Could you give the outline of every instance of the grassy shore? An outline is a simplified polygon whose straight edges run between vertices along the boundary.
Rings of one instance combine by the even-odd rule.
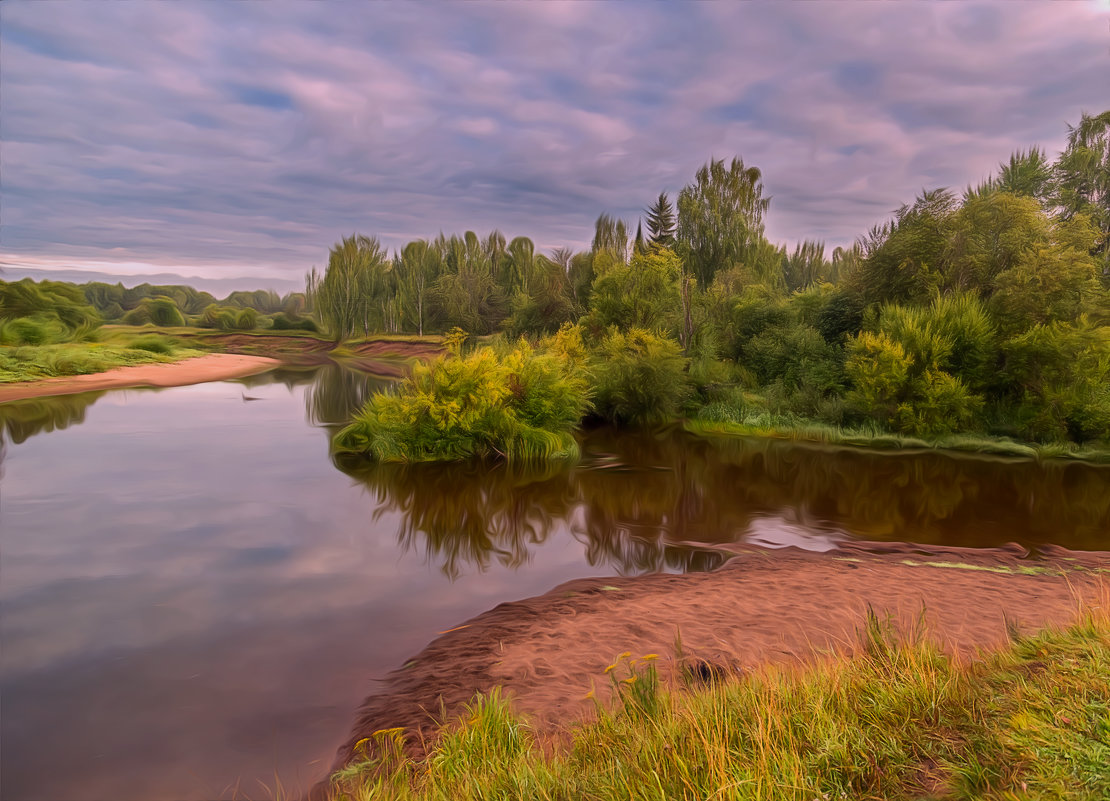
[[[785,439],[802,442],[893,451],[907,451],[944,450],[988,456],[1024,459],[1060,459],[1110,465],[1110,448],[1069,443],[1037,443],[1021,442],[1002,437],[970,434],[952,434],[925,439],[886,432],[876,428],[835,426],[817,422],[797,423],[766,416],[739,422],[698,419],[686,419],[683,424],[686,430],[698,436],[737,436]]]
[[[0,383],[24,382],[56,377],[93,374],[119,367],[141,364],[174,362],[211,352],[235,352],[288,358],[303,353],[325,354],[330,358],[350,358],[371,357],[378,360],[420,358],[439,352],[440,337],[393,336],[385,335],[348,341],[339,347],[323,335],[305,331],[265,330],[227,332],[187,327],[144,327],[107,325],[95,331],[95,341],[85,341],[0,348]]]
[[[0,383],[24,382],[56,377],[94,374],[120,367],[142,364],[174,362],[193,357],[203,355],[203,351],[181,347],[165,337],[147,334],[118,342],[80,342],[40,345],[27,345],[0,349]]]
[[[333,776],[332,798],[359,801],[374,799],[717,799],[1101,799],[1110,798],[1110,617],[1101,609],[1067,630],[1014,637],[1009,649],[970,664],[958,664],[922,638],[898,644],[874,618],[861,635],[860,653],[793,670],[768,668],[743,677],[719,678],[704,670],[685,670],[673,688],[665,690],[653,655],[619,657],[602,680],[612,686],[616,703],[598,707],[598,721],[575,728],[566,743],[553,747],[539,738],[498,693],[476,700],[464,722],[447,728],[419,761],[402,755],[400,730],[381,731],[362,744],[366,758]]]

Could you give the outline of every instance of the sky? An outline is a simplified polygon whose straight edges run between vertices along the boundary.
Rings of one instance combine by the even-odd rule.
[[[828,248],[849,244],[926,188],[961,189],[985,178],[1014,151],[1040,145],[1055,157],[1080,114],[1110,109],[1110,0],[985,3],[400,3],[53,2],[12,0],[0,4],[0,265],[197,275],[295,278],[327,262],[328,248],[345,234],[374,234],[391,250],[412,239],[470,230],[530,236],[541,250],[587,247],[600,212],[635,221],[662,190],[674,197],[708,159],[739,157],[762,170],[771,203],[765,227],[772,242],[825,241]]]

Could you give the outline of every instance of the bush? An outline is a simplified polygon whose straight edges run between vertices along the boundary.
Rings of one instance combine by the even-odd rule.
[[[336,451],[363,453],[379,461],[400,462],[445,461],[494,456],[512,460],[576,457],[578,449],[573,433],[589,405],[588,381],[569,359],[553,352],[538,352],[523,342],[502,358],[485,346],[464,357],[453,354],[414,367],[412,375],[400,384],[395,392],[375,394],[350,425],[338,433],[333,442]]]
[[[28,345],[43,345],[51,339],[51,333],[45,324],[30,318],[19,318],[5,322],[0,330],[0,344],[9,346]]]
[[[299,330],[311,332],[318,332],[318,326],[311,318],[298,318],[285,314],[278,314],[273,317],[271,328],[274,330]]]
[[[164,355],[171,355],[174,350],[173,342],[163,337],[155,335],[150,335],[137,338],[130,344],[130,348],[136,350],[140,350],[152,353]]]
[[[677,343],[642,329],[633,328],[625,332],[612,329],[592,355],[591,367],[595,380],[595,411],[598,416],[610,422],[635,426],[647,426],[669,422],[679,415],[682,405],[690,392],[686,371],[688,360],[683,356]]]

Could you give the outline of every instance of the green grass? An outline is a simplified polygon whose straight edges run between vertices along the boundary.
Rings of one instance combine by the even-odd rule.
[[[1017,442],[1008,438],[962,434],[945,435],[927,440],[883,431],[877,428],[836,426],[818,422],[800,422],[768,413],[763,413],[735,421],[694,418],[684,420],[684,429],[698,436],[743,436],[764,437],[868,449],[906,451],[940,450],[994,457],[1026,459],[1056,459],[1110,464],[1110,448],[1062,443],[1041,444]]]
[[[675,689],[663,690],[653,661],[621,659],[606,676],[616,690],[614,704],[599,708],[598,721],[577,727],[564,747],[541,747],[527,720],[516,715],[499,691],[473,702],[463,723],[447,727],[423,760],[405,758],[399,730],[381,731],[361,744],[362,758],[333,777],[333,798],[361,801],[372,799],[741,799],[1061,799],[1078,801],[1110,798],[1110,619],[1102,612],[1066,630],[1016,638],[1008,649],[971,664],[958,664],[924,640],[896,643],[872,617],[856,656],[833,658],[805,669],[768,669],[707,684],[691,675]]]
[[[118,367],[148,363],[161,363],[178,361],[195,356],[203,355],[201,351],[176,347],[171,341],[148,335],[129,344],[89,342],[17,347],[0,349],[0,383],[32,381],[46,378],[97,373]]]

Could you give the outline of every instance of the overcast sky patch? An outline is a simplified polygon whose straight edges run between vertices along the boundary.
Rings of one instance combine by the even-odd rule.
[[[0,261],[45,266],[120,265],[119,271],[293,277],[326,262],[328,246],[353,231],[379,236],[391,250],[414,238],[469,230],[531,236],[541,250],[588,247],[597,214],[616,214],[632,224],[662,190],[675,195],[706,159],[739,157],[761,169],[771,202],[766,231],[776,243],[818,238],[831,247],[848,244],[925,188],[977,184],[1014,151],[1038,144],[1054,155],[1064,143],[1067,123],[1110,107],[1110,10],[1105,3],[784,4],[479,3],[427,6],[376,4],[43,3],[14,0],[0,4]]]

